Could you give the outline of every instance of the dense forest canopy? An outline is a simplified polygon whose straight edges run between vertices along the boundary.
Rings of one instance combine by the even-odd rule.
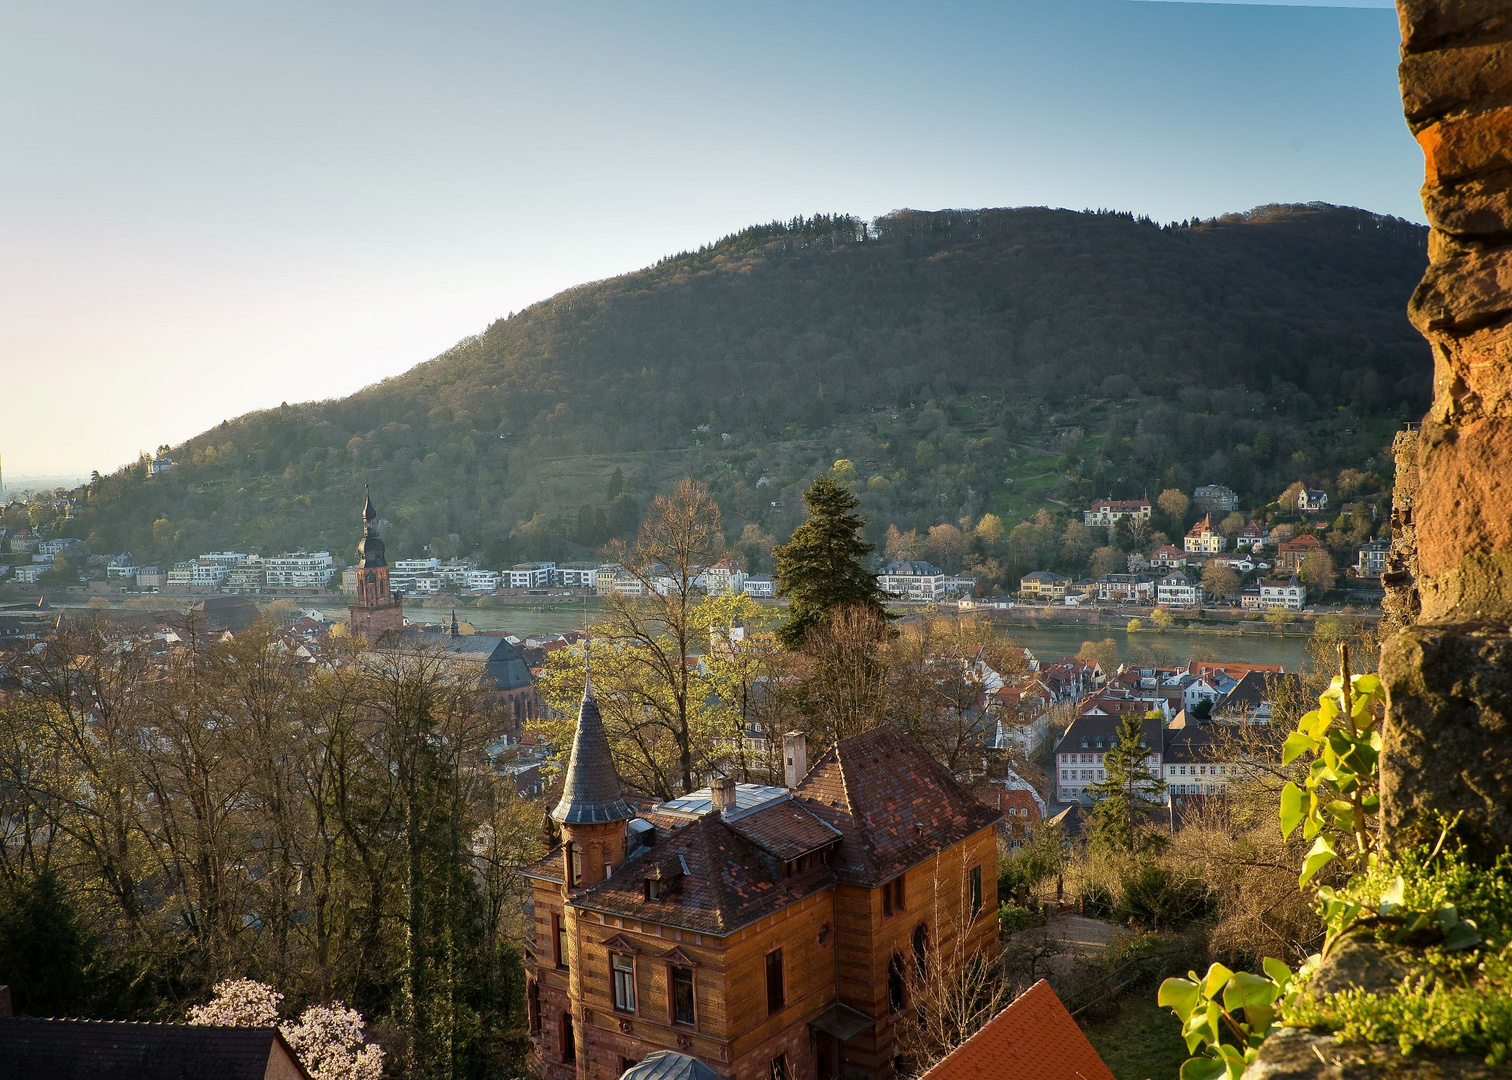
[[[153,478],[142,462],[90,483],[81,512],[63,528],[97,547],[165,561],[213,549],[350,548],[362,484],[371,483],[395,556],[475,554],[496,563],[524,557],[588,555],[613,535],[629,535],[648,497],[685,473],[704,480],[722,504],[732,540],[747,526],[780,541],[800,519],[802,487],[838,457],[850,458],[871,529],[923,527],[991,510],[1011,525],[1047,503],[1225,482],[1250,502],[1267,502],[1298,478],[1322,484],[1345,467],[1384,470],[1390,431],[1426,408],[1430,358],[1403,311],[1427,260],[1425,228],[1354,209],[1317,205],[1267,207],[1206,221],[1161,226],[1125,213],[1029,209],[895,213],[870,223],[835,215],[758,226],[633,274],[575,288],[493,324],[427,363],[340,400],[283,406],[231,419],[171,450],[177,467]]]

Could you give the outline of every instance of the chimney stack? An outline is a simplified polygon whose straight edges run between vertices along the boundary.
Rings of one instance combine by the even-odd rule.
[[[714,811],[724,814],[736,810],[736,780],[732,777],[718,777],[711,782],[711,800]]]
[[[806,738],[804,732],[793,731],[783,735],[783,743],[785,770],[785,786],[790,789],[795,789],[808,772]]]

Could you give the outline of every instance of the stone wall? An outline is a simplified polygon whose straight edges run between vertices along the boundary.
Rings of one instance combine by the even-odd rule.
[[[1400,70],[1405,116],[1425,156],[1424,204],[1430,225],[1430,267],[1411,300],[1409,316],[1432,345],[1435,361],[1433,405],[1420,434],[1421,483],[1415,508],[1423,621],[1439,623],[1512,620],[1512,4],[1505,0],[1398,0],[1404,52]]]

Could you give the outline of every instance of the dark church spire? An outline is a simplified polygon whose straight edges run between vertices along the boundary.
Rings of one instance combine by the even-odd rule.
[[[561,799],[551,813],[552,818],[561,824],[601,824],[627,820],[636,816],[634,810],[623,797],[600,712],[593,692],[590,673],[587,677]]]
[[[375,525],[377,513],[372,503],[369,490],[365,484],[365,498],[362,514],[364,529],[363,536],[357,547],[359,558],[357,566],[361,569],[386,566],[384,543],[378,534]]]

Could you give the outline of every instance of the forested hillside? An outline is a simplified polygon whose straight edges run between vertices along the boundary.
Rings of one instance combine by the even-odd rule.
[[[723,506],[731,534],[782,539],[799,518],[801,485],[838,457],[850,458],[872,529],[925,527],[992,510],[1010,525],[1048,503],[1225,482],[1251,501],[1267,502],[1297,478],[1326,483],[1344,467],[1384,471],[1391,430],[1426,407],[1430,358],[1403,311],[1426,262],[1426,229],[1357,210],[1316,205],[1269,207],[1224,218],[1164,227],[1123,214],[1036,209],[895,213],[872,223],[832,216],[758,227],[636,273],[574,289],[496,323],[430,362],[340,400],[289,405],[232,419],[172,450],[176,468],[153,478],[141,463],[91,483],[81,513],[64,528],[103,549],[161,561],[212,549],[330,548],[344,554],[354,541],[363,482],[387,520],[391,555],[474,553],[497,563],[531,555],[582,556],[633,525],[650,495],[684,472],[706,481]]]

